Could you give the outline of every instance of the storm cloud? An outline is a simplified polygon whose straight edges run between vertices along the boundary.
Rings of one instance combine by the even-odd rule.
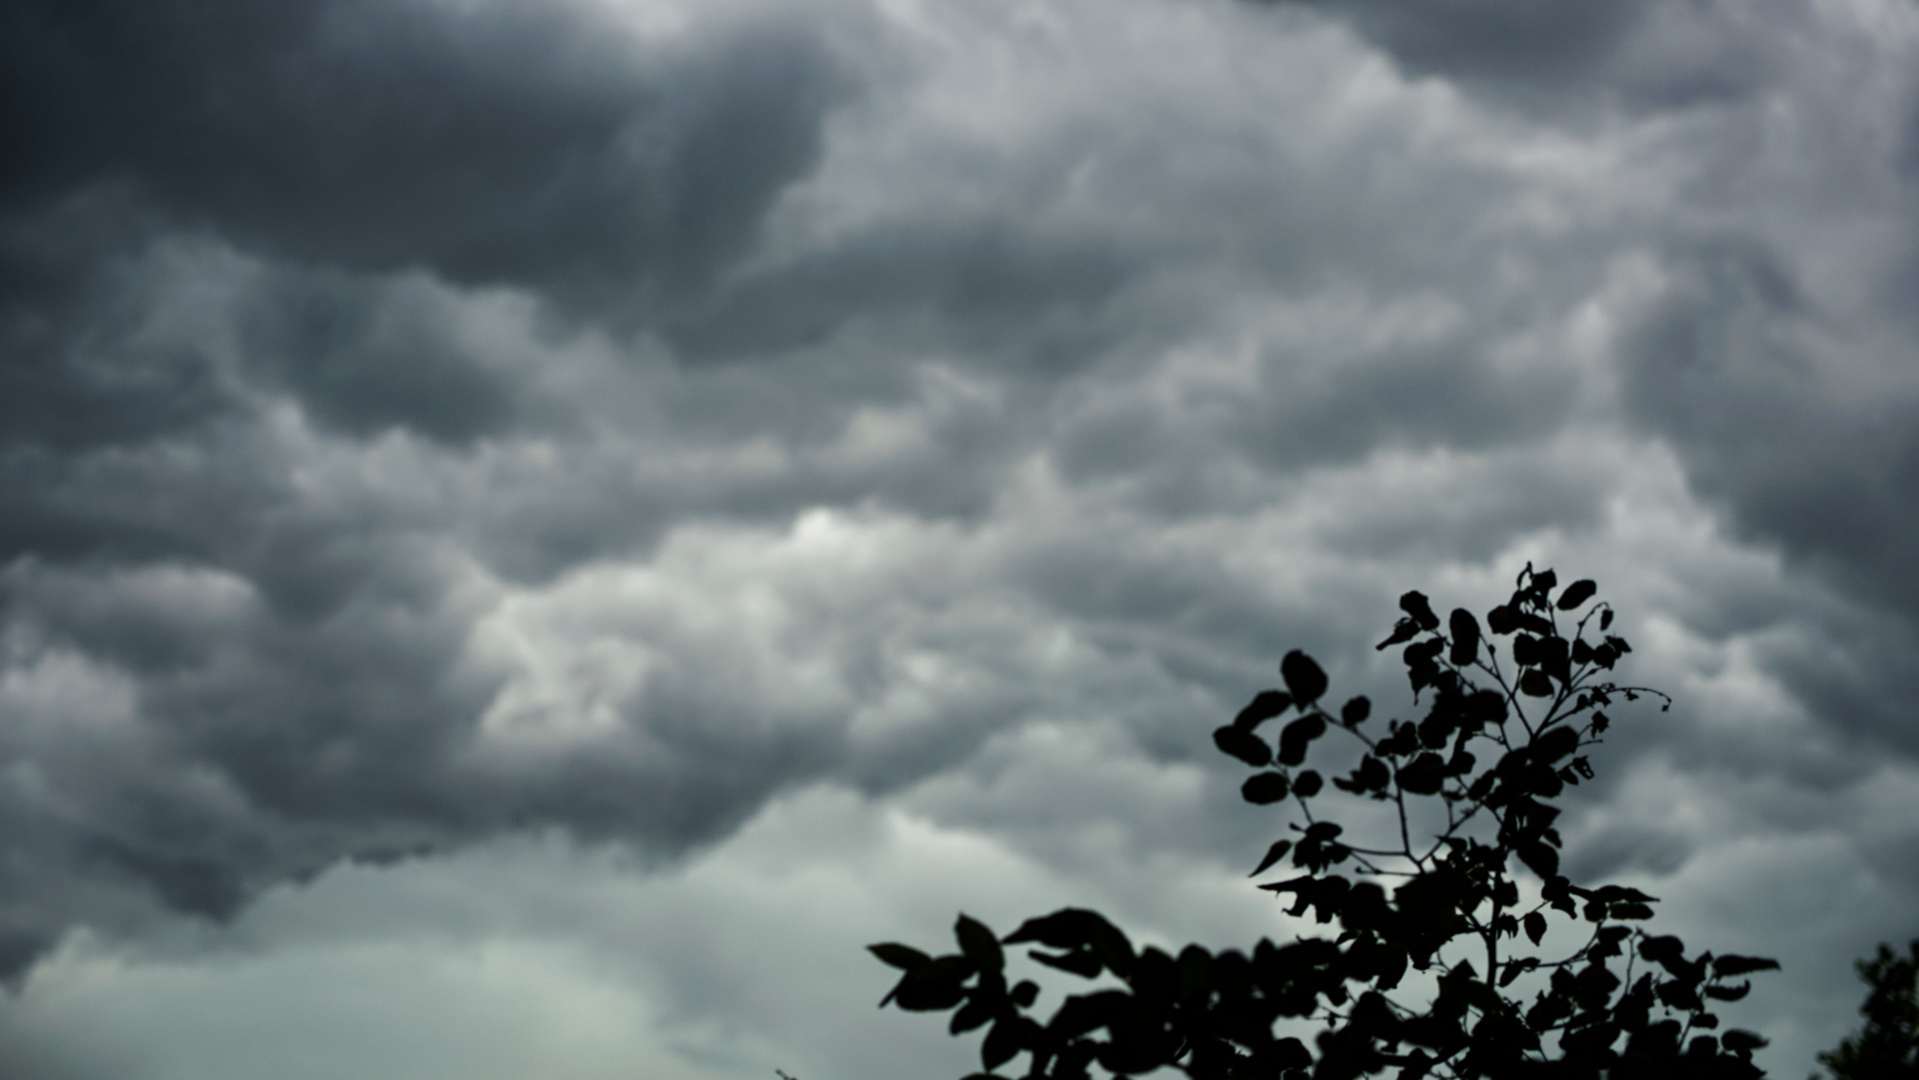
[[[955,906],[1010,919],[1062,902],[1109,908],[1165,936],[1266,933],[1267,911],[1229,892],[1271,823],[1247,817],[1203,735],[1303,646],[1340,682],[1398,702],[1398,678],[1370,649],[1406,587],[1461,605],[1495,603],[1527,560],[1598,579],[1637,645],[1635,677],[1676,694],[1671,717],[1621,726],[1568,821],[1568,864],[1663,894],[1686,940],[1784,958],[1793,982],[1753,996],[1780,1072],[1802,1068],[1847,1022],[1851,956],[1913,930],[1915,534],[1919,501],[1919,201],[1919,22],[1896,4],[1381,2],[709,3],[305,0],[267,5],[26,1],[0,12],[0,327],[0,968],[18,992],[0,1011],[0,1069],[32,1077],[256,1075],[266,1052],[233,1034],[216,1067],[185,1055],[183,1028],[123,1019],[160,1000],[294,1000],[297,985],[351,986],[354,970],[524,1018],[548,1007],[451,988],[492,942],[525,979],[598,1016],[633,1007],[643,1048],[598,1029],[603,1062],[552,1045],[498,1075],[593,1075],[638,1052],[658,1076],[889,1075],[889,1055],[950,1053],[938,1032],[873,1035],[857,946],[893,933],[938,932]],[[477,1035],[424,1013],[408,1049],[356,1065],[368,1075],[459,1075]],[[727,948],[732,934],[809,968],[766,977]],[[859,999],[837,1012],[813,980]],[[628,956],[613,976],[578,956]]]

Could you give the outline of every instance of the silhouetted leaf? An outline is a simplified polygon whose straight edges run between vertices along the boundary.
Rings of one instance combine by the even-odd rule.
[[[1102,935],[1119,933],[1101,914],[1090,910],[1075,908],[1064,908],[1045,916],[1028,919],[1013,933],[1002,939],[1003,944],[1020,944],[1034,941],[1047,946],[1064,949],[1093,945]]]
[[[1586,966],[1573,976],[1568,987],[1575,1001],[1588,1010],[1601,1008],[1620,984],[1620,980],[1602,964],[1593,963]]]
[[[1729,954],[1715,958],[1712,963],[1713,973],[1719,977],[1731,977],[1760,971],[1780,969],[1777,960]]]
[[[1283,839],[1273,843],[1254,871],[1248,876],[1257,876],[1267,870],[1285,856],[1292,846],[1292,841]]]
[[[1293,721],[1284,728],[1280,737],[1277,758],[1280,763],[1295,767],[1303,762],[1310,742],[1322,736],[1326,730],[1326,725],[1322,717],[1316,714],[1309,714]]]
[[[1131,996],[1124,991],[1107,990],[1094,993],[1072,996],[1066,999],[1047,1025],[1046,1032],[1055,1039],[1073,1039],[1122,1020],[1126,1009],[1131,1003]]]
[[[1446,643],[1443,639],[1435,637],[1408,645],[1402,652],[1402,659],[1409,667],[1426,665],[1434,661],[1445,648]]]
[[[1455,712],[1445,709],[1436,707],[1428,717],[1418,725],[1420,740],[1425,747],[1436,750],[1446,745],[1456,729],[1459,718]]]
[[[1264,772],[1251,777],[1242,784],[1242,796],[1246,801],[1259,805],[1268,805],[1279,802],[1287,798],[1290,790],[1290,783],[1285,774],[1277,772]]]
[[[1572,899],[1570,882],[1564,877],[1556,875],[1546,881],[1541,892],[1542,897],[1548,904],[1570,916],[1575,914],[1576,907]]]
[[[1643,959],[1661,964],[1669,969],[1674,965],[1684,963],[1683,942],[1677,936],[1666,935],[1664,936],[1650,936],[1641,940],[1637,951]]]
[[[1601,927],[1594,933],[1595,940],[1588,953],[1588,958],[1599,959],[1622,955],[1621,943],[1632,933],[1629,928],[1616,924]]]
[[[1302,651],[1293,649],[1282,659],[1281,674],[1294,700],[1302,709],[1323,695],[1328,685],[1327,677],[1318,664]]]
[[[1539,642],[1540,658],[1539,663],[1542,670],[1563,683],[1571,681],[1570,650],[1569,644],[1564,638],[1556,636],[1541,637]]]
[[[1004,956],[998,939],[986,926],[961,913],[955,925],[955,935],[964,955],[982,971],[998,971],[1004,968]]]
[[[1503,636],[1513,632],[1520,626],[1517,614],[1510,606],[1502,605],[1487,611],[1487,627],[1493,634]]]
[[[1312,1064],[1312,1057],[1299,1038],[1287,1037],[1275,1041],[1268,1052],[1274,1072],[1293,1069],[1304,1069]]]
[[[1171,1062],[1179,1045],[1162,1031],[1134,1025],[1125,1025],[1116,1030],[1110,1029],[1114,1036],[1113,1041],[1099,1049],[1097,1059],[1102,1067],[1118,1075],[1126,1075],[1149,1072]]]
[[[1427,631],[1437,630],[1441,622],[1432,610],[1428,597],[1417,591],[1410,591],[1400,596],[1399,607],[1415,620],[1421,628]]]
[[[1357,794],[1381,791],[1390,783],[1391,777],[1383,762],[1369,754],[1363,757],[1351,778],[1333,780],[1335,787]]]
[[[1520,634],[1514,638],[1512,645],[1512,655],[1515,663],[1523,667],[1538,664],[1540,659],[1538,640],[1529,634]]]
[[[1228,725],[1216,729],[1213,736],[1216,746],[1222,751],[1256,768],[1263,768],[1272,762],[1272,749],[1266,742],[1245,728]]]
[[[1526,915],[1523,920],[1524,931],[1533,945],[1539,945],[1545,932],[1547,924],[1545,917],[1542,913],[1535,911]]]
[[[1549,620],[1527,611],[1516,611],[1515,616],[1521,629],[1525,629],[1540,637],[1549,637],[1554,635],[1555,631],[1553,625]]]
[[[926,953],[902,944],[889,942],[870,945],[866,947],[879,959],[890,966],[910,972],[927,963],[931,959]]]
[[[1384,650],[1392,645],[1397,644],[1410,640],[1420,632],[1420,627],[1417,621],[1410,616],[1397,621],[1391,635],[1376,646],[1376,650]]]
[[[1606,885],[1589,892],[1593,898],[1606,903],[1625,901],[1644,903],[1656,902],[1658,898],[1648,895],[1635,888],[1618,885]]]
[[[1463,608],[1456,608],[1450,615],[1449,626],[1452,642],[1449,660],[1456,667],[1469,666],[1476,660],[1481,636],[1479,624],[1471,612]]]
[[[1024,1018],[1008,1016],[1002,1018],[995,1023],[982,1043],[981,1050],[982,1065],[989,1072],[1017,1055],[1021,1049],[1021,1023]]]
[[[1096,977],[1100,972],[1102,966],[1098,957],[1091,950],[1082,950],[1061,954],[1050,954],[1035,950],[1028,950],[1028,956],[1038,962],[1086,978]]]
[[[949,1025],[949,1034],[956,1035],[981,1027],[995,1017],[997,1003],[983,996],[977,996],[955,1011]]]
[[[1445,763],[1437,754],[1430,752],[1420,753],[1411,763],[1400,768],[1397,773],[1397,784],[1409,794],[1422,795],[1433,795],[1439,791],[1445,778]]]
[[[1748,995],[1751,989],[1751,984],[1749,980],[1741,983],[1723,986],[1718,985],[1708,986],[1703,991],[1706,996],[1713,999],[1731,1002],[1739,1001]]]
[[[1211,954],[1203,947],[1193,943],[1182,949],[1177,959],[1178,1000],[1185,1001],[1208,993],[1211,985]]]
[[[1311,892],[1317,888],[1318,879],[1311,874],[1306,874],[1278,882],[1264,884],[1258,887],[1262,890],[1271,892],[1278,896],[1289,892],[1299,894],[1299,904],[1294,914],[1303,913],[1310,901]]]
[[[1408,960],[1406,952],[1400,949],[1389,949],[1373,985],[1380,991],[1389,991],[1395,989],[1399,984],[1407,968]]]
[[[1528,696],[1539,697],[1552,697],[1555,692],[1552,682],[1545,672],[1537,668],[1529,668],[1521,676],[1519,687],[1520,691]]]
[[[1363,756],[1356,772],[1365,789],[1382,792],[1390,782],[1390,775],[1384,763],[1371,756]]]
[[[1741,1029],[1730,1029],[1720,1036],[1720,1042],[1729,1051],[1750,1053],[1751,1051],[1768,1045],[1768,1040],[1755,1033]]]
[[[1712,1059],[1718,1055],[1719,1045],[1716,1037],[1708,1035],[1701,1035],[1692,1039],[1689,1044],[1684,1056],[1689,1058],[1706,1059]]]
[[[1609,607],[1601,613],[1600,628],[1602,633],[1610,629],[1614,617],[1614,613]]]
[[[1655,991],[1660,1003],[1670,1009],[1688,1013],[1704,1008],[1703,1004],[1693,985],[1681,979],[1659,983]]]
[[[893,999],[900,1009],[911,1011],[942,1011],[958,1005],[964,998],[965,991],[959,980],[946,981],[921,978],[908,974],[895,989]]]
[[[1558,853],[1544,842],[1532,841],[1514,845],[1514,853],[1522,863],[1543,879],[1550,879],[1558,874]]]
[[[1533,753],[1536,761],[1546,764],[1553,763],[1574,752],[1578,746],[1579,738],[1577,731],[1567,726],[1555,726],[1540,733],[1533,745]]]
[[[1462,707],[1462,717],[1476,731],[1488,724],[1504,724],[1508,718],[1509,710],[1505,695],[1497,690],[1485,690],[1468,695]]]
[[[1253,699],[1234,719],[1233,726],[1250,732],[1266,720],[1278,715],[1291,706],[1292,702],[1291,696],[1280,690],[1265,690],[1256,695]]]
[[[1547,1030],[1572,1013],[1572,1003],[1562,996],[1546,996],[1527,1012],[1525,1019],[1528,1027],[1535,1031]]]
[[[1509,986],[1521,976],[1532,970],[1536,970],[1538,966],[1537,958],[1530,957],[1508,962],[1498,981],[1499,987],[1504,988]]]
[[[1355,727],[1369,718],[1371,711],[1371,704],[1368,698],[1359,696],[1348,700],[1342,708],[1341,713],[1341,720],[1347,727]]]
[[[1320,774],[1313,770],[1303,770],[1294,778],[1292,786],[1294,794],[1301,798],[1311,798],[1319,794],[1323,785],[1323,780]]]
[[[1589,579],[1581,579],[1567,586],[1560,596],[1557,606],[1561,610],[1569,611],[1578,608],[1596,593],[1596,583]]]

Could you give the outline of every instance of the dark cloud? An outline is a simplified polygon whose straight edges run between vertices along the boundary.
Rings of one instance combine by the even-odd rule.
[[[679,663],[626,703],[617,727],[580,749],[488,757],[479,723],[509,672],[470,667],[471,617],[440,553],[391,534],[348,531],[316,535],[311,554],[272,553],[248,580],[231,573],[161,567],[73,573],[17,562],[8,580],[11,692],[0,707],[13,782],[0,788],[11,835],[5,885],[14,975],[75,920],[122,932],[153,918],[138,897],[177,912],[222,920],[266,886],[312,874],[341,859],[385,860],[438,850],[506,830],[558,822],[583,837],[632,841],[656,856],[670,856],[724,833],[785,782],[831,766],[840,754],[814,720],[787,728],[767,723],[761,696],[714,693],[725,658],[691,643]]]
[[[1560,423],[1569,383],[1548,373],[1502,374],[1461,346],[1443,342],[1434,348],[1390,349],[1329,365],[1323,376],[1301,375],[1295,357],[1273,356],[1262,365],[1271,386],[1251,394],[1220,390],[1207,407],[1180,414],[1159,407],[1145,391],[1131,399],[1098,401],[1062,426],[1057,457],[1067,477],[1081,482],[1104,476],[1165,477],[1155,500],[1175,517],[1208,497],[1208,487],[1188,470],[1218,469],[1220,452],[1229,448],[1255,472],[1348,462],[1383,449],[1444,445],[1475,449],[1547,434]],[[1204,414],[1210,423],[1197,427],[1193,413]]]
[[[1902,746],[1912,747],[1912,729],[1874,701],[1897,701],[1911,691],[1910,666],[1901,660],[1919,617],[1919,575],[1913,574],[1911,537],[1919,526],[1919,387],[1877,352],[1891,343],[1850,332],[1839,314],[1801,285],[1795,262],[1757,236],[1712,236],[1674,250],[1673,287],[1638,320],[1621,346],[1632,408],[1684,454],[1698,488],[1728,505],[1735,526],[1759,542],[1777,546],[1796,565],[1821,577],[1892,620],[1851,619],[1830,625],[1830,632],[1850,645],[1822,658],[1776,658],[1798,689],[1841,729],[1877,733]]]
[[[1417,73],[1464,75],[1505,80],[1560,82],[1586,79],[1615,52],[1653,5],[1649,0],[1610,0],[1578,5],[1536,5],[1517,0],[1444,0],[1432,4],[1404,5],[1382,0],[1326,0],[1312,5],[1341,13]]]
[[[1402,4],[1386,0],[1253,0],[1264,5],[1305,7],[1343,20],[1390,55],[1412,76],[1440,78],[1476,91],[1495,107],[1576,115],[1620,106],[1634,112],[1679,109],[1748,96],[1769,82],[1781,61],[1778,40],[1753,28],[1755,7],[1694,0],[1609,0],[1577,5],[1538,5],[1519,0],[1442,0],[1436,3]],[[1792,18],[1792,12],[1768,7],[1764,18]]]
[[[272,273],[256,285],[244,302],[236,347],[247,366],[260,372],[264,383],[290,391],[319,425],[361,437],[399,426],[440,441],[461,442],[515,426],[529,395],[502,372],[475,363],[470,344],[455,335],[459,321],[441,308],[431,287],[422,282],[367,280],[331,270],[306,273]]]
[[[418,480],[516,430],[538,438],[570,414],[536,384],[548,375],[488,340],[503,326],[536,351],[579,331],[535,326],[541,311],[646,313],[693,297],[752,241],[773,198],[812,165],[825,113],[849,86],[812,30],[796,21],[765,23],[657,50],[581,11],[340,2],[219,10],[191,4],[10,5],[0,20],[7,100],[0,136],[13,148],[0,179],[0,456],[11,683],[7,743],[5,973],[10,979],[74,922],[127,930],[160,908],[223,920],[262,888],[346,858],[390,859],[537,821],[563,821],[587,835],[631,837],[667,854],[724,831],[787,777],[822,767],[821,751],[778,736],[742,742],[704,716],[699,687],[653,688],[639,718],[657,752],[580,755],[530,772],[474,770],[467,758],[500,676],[463,668],[477,580],[435,532],[461,524]],[[639,528],[593,525],[560,565],[654,534],[641,500]],[[382,441],[420,472],[403,479],[357,457]],[[109,725],[89,748],[48,719],[65,715]],[[447,283],[532,290],[537,311],[496,292],[475,301]],[[565,521],[514,525],[551,536]]]
[[[1709,122],[1688,123],[1663,229],[1642,241],[1658,286],[1623,309],[1615,342],[1622,400],[1629,421],[1664,441],[1681,459],[1692,490],[1722,511],[1735,534],[1837,593],[1860,611],[1803,605],[1789,618],[1803,624],[1795,644],[1767,650],[1766,665],[1840,739],[1911,753],[1913,728],[1888,705],[1913,693],[1911,666],[1901,658],[1919,625],[1919,577],[1912,573],[1913,508],[1919,501],[1919,386],[1908,362],[1917,340],[1902,277],[1911,249],[1912,184],[1906,163],[1911,113],[1910,40],[1835,12],[1818,19],[1783,12],[1802,32],[1762,36],[1771,96],[1723,103]],[[1855,780],[1820,754],[1782,764],[1810,786],[1842,786]]]
[[[878,314],[923,313],[940,319],[951,346],[987,352],[1015,343],[1005,359],[1008,367],[1056,377],[1096,359],[1106,341],[1089,324],[1091,316],[1140,268],[1137,259],[1080,240],[1021,236],[1013,223],[962,221],[944,225],[895,228],[786,265],[753,272],[735,279],[704,309],[668,321],[664,333],[690,358],[703,359],[780,352],[821,343],[850,319]],[[1050,322],[1058,324],[1050,333],[1033,333]]]
[[[1109,884],[1144,865],[1235,865],[1266,829],[1244,813],[1204,737],[1296,645],[1403,717],[1405,676],[1372,649],[1407,586],[1465,605],[1495,602],[1526,558],[1602,578],[1654,684],[1693,690],[1671,715],[1615,727],[1602,780],[1569,796],[1569,864],[1593,875],[1691,881],[1727,837],[1857,831],[1841,803],[1911,754],[1912,513],[1919,463],[1910,357],[1911,79],[1863,34],[1771,8],[1653,0],[1556,7],[1483,0],[1236,5],[807,6],[695,5],[645,32],[585,6],[329,2],[256,6],[15,4],[0,15],[9,155],[0,187],[0,968],[18,977],[75,926],[152,942],[192,920],[243,924],[263,894],[349,864],[437,865],[491,837],[548,830],[637,850],[647,866],[707,854],[801,788]],[[1177,907],[1162,867],[1139,904]],[[1871,841],[1896,860],[1911,841],[1895,829]]]
[[[37,107],[8,110],[3,138],[16,149],[0,182],[0,208],[21,215],[94,183],[119,183],[166,217],[295,256],[369,269],[424,265],[457,281],[535,284],[560,298],[600,304],[673,296],[697,287],[744,248],[772,197],[813,162],[821,118],[845,85],[818,44],[798,25],[766,27],[713,43],[699,56],[642,56],[627,36],[587,19],[492,5],[463,9],[337,0],[228,10],[189,4],[10,4],[4,24],[8,97]]]
[[[0,219],[0,342],[8,361],[0,371],[0,438],[9,444],[32,443],[59,452],[76,447],[141,441],[168,430],[203,421],[231,404],[210,371],[185,350],[152,348],[125,339],[142,312],[119,285],[129,269],[115,257],[154,238],[151,224],[117,189],[96,189],[62,199],[45,215]]]

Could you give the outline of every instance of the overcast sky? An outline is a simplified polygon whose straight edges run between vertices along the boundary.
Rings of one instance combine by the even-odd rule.
[[[1388,716],[1412,709],[1380,638],[1404,589],[1484,610],[1528,561],[1599,582],[1636,649],[1625,674],[1676,696],[1673,712],[1623,715],[1566,822],[1569,868],[1662,896],[1660,926],[1698,948],[1779,956],[1787,968],[1728,1016],[1775,1039],[1763,1062],[1794,1080],[1854,1022],[1853,958],[1919,928],[1919,10],[1903,0],[1319,0],[281,0],[11,0],[0,17],[0,839],[0,1073],[23,1080],[771,1080],[950,1080],[977,1060],[937,1019],[874,1009],[892,979],[861,947],[888,938],[939,947],[961,909],[1001,929],[1066,903],[1103,909],[1145,941],[1242,945],[1295,930],[1243,877],[1282,822],[1237,800],[1238,767],[1208,737],[1301,646]]]

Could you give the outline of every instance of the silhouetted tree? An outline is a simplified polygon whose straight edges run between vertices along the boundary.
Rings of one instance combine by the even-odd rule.
[[[1857,962],[1856,970],[1870,989],[1860,1011],[1866,1023],[1834,1049],[1818,1055],[1818,1061],[1830,1071],[1832,1080],[1919,1080],[1919,938],[1909,943],[1907,958],[1901,958],[1886,944],[1879,945],[1875,959]]]
[[[1396,1068],[1398,1078],[1749,1078],[1763,1075],[1750,1057],[1766,1040],[1746,1030],[1721,1030],[1715,1003],[1740,1000],[1751,988],[1744,975],[1778,967],[1771,959],[1687,952],[1679,938],[1645,931],[1655,898],[1624,886],[1581,887],[1560,873],[1557,796],[1594,774],[1584,750],[1600,741],[1616,703],[1666,695],[1610,680],[1629,643],[1609,633],[1615,616],[1586,579],[1555,593],[1556,575],[1526,566],[1509,601],[1479,618],[1460,608],[1443,624],[1418,591],[1401,597],[1402,617],[1379,649],[1400,645],[1414,697],[1429,696],[1424,719],[1368,724],[1373,708],[1364,696],[1327,711],[1328,678],[1312,659],[1294,650],[1280,664],[1285,688],[1264,690],[1213,737],[1218,748],[1256,771],[1241,788],[1248,803],[1291,806],[1290,836],[1270,845],[1254,877],[1289,859],[1295,875],[1258,886],[1338,932],[1239,951],[1140,949],[1098,912],[1071,908],[1030,920],[1004,938],[963,914],[954,928],[959,951],[937,957],[894,942],[869,947],[903,975],[881,1003],[916,1011],[950,1011],[953,1034],[984,1029],[981,1079],[1025,1053],[1027,1078],[1088,1078],[1094,1065],[1117,1076],[1175,1067],[1194,1079],[1347,1080]],[[1086,980],[1112,975],[1108,986],[1068,996],[1044,1023],[1030,1014],[1041,988],[1030,980],[1008,986],[1003,946],[1026,943],[1032,960]],[[1332,792],[1375,804],[1388,836],[1360,841],[1323,814]],[[1304,764],[1331,731],[1356,741],[1357,764],[1329,781]],[[1274,740],[1260,730],[1291,713]],[[1511,639],[1503,660],[1493,638]]]

